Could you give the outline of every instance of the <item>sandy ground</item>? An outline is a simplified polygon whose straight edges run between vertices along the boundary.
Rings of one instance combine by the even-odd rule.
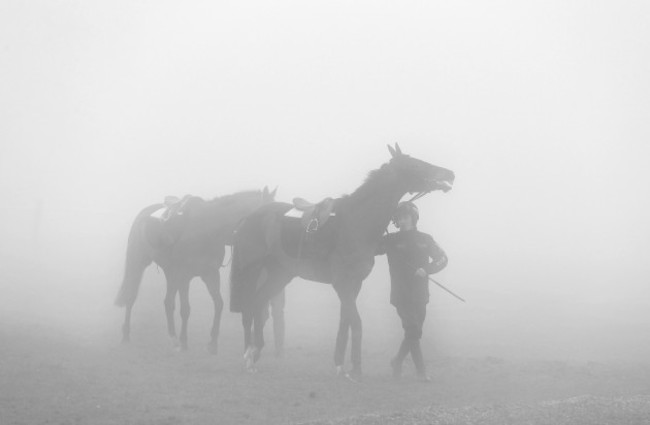
[[[650,420],[650,396],[611,397],[577,396],[561,400],[554,400],[535,403],[518,404],[514,403],[504,404],[477,405],[459,408],[447,408],[436,406],[424,409],[386,414],[372,414],[336,420],[312,421],[309,425],[352,425],[371,425],[405,423],[412,424],[458,425],[463,424],[536,424],[561,425],[566,424],[648,424]]]
[[[219,424],[354,423],[364,424],[405,423],[476,424],[583,423],[650,423],[650,369],[647,365],[535,360],[528,361],[497,357],[453,357],[424,347],[433,383],[423,385],[412,378],[412,366],[407,363],[404,380],[392,382],[388,362],[393,351],[375,334],[364,338],[364,383],[356,384],[335,377],[332,358],[336,324],[327,324],[325,332],[313,332],[312,319],[301,321],[288,314],[286,355],[281,360],[273,357],[271,348],[265,351],[257,375],[243,371],[241,331],[238,317],[225,310],[218,356],[211,356],[205,348],[209,329],[210,307],[204,288],[192,290],[193,311],[190,326],[190,351],[176,352],[165,332],[161,286],[144,287],[134,313],[131,345],[120,345],[121,311],[110,304],[113,292],[99,293],[80,287],[61,296],[37,290],[38,286],[3,299],[0,304],[0,424]]]

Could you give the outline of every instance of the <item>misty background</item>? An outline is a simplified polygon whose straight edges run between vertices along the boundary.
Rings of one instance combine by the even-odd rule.
[[[650,198],[648,194],[650,146],[650,5],[642,2],[585,1],[515,2],[267,2],[73,1],[2,1],[0,11],[0,318],[5,326],[28,323],[89,339],[99,330],[118,344],[123,311],[111,305],[121,280],[129,227],[140,209],[169,195],[192,194],[208,198],[243,190],[279,186],[277,200],[288,201],[298,195],[314,201],[353,192],[368,173],[390,159],[385,145],[398,142],[405,153],[454,171],[457,177],[452,192],[434,193],[418,201],[421,213],[420,230],[431,233],[450,257],[449,267],[434,277],[468,300],[465,305],[433,286],[425,330],[425,348],[441,356],[495,356],[611,361],[647,361],[650,351]],[[288,349],[302,334],[325,332],[333,351],[339,305],[332,288],[297,279],[287,289]],[[401,332],[398,316],[388,302],[389,283],[385,258],[379,258],[357,301],[364,321],[364,343],[394,350]],[[145,315],[165,333],[163,276],[152,265],[146,274],[133,315],[134,334]],[[206,342],[211,302],[202,282],[191,285],[190,345]],[[222,326],[237,328],[239,318],[225,309]],[[228,303],[227,268],[222,270],[222,294]]]

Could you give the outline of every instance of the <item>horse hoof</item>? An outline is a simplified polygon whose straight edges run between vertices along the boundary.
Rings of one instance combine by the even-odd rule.
[[[209,353],[213,355],[217,355],[218,351],[218,348],[216,343],[212,342],[210,343],[209,343],[207,348]]]
[[[255,363],[255,358],[254,360],[256,349],[252,347],[248,347],[245,352],[243,357],[244,359],[245,365],[245,369],[250,373],[254,373],[256,370],[254,365]]]
[[[350,381],[354,383],[362,383],[363,379],[362,374],[360,371],[355,371],[354,369],[350,371],[350,372],[346,374],[346,378]]]
[[[346,373],[343,367],[344,366],[336,366],[336,376],[339,377],[344,377]]]
[[[179,352],[182,351],[183,347],[183,345],[178,338],[174,337],[172,337],[172,347],[175,351]]]
[[[361,383],[362,381],[362,377],[360,372],[353,370],[349,372],[346,372],[343,367],[344,366],[336,366],[336,374],[338,378],[347,380],[354,383]]]

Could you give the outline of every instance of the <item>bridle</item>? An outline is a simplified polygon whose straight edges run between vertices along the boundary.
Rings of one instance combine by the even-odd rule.
[[[418,199],[419,199],[424,196],[431,192],[432,191],[422,191],[417,193],[407,202],[413,202]]]

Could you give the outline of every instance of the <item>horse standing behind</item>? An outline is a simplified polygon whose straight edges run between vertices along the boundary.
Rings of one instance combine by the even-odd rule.
[[[310,236],[311,242],[305,243],[302,238],[291,254],[289,245],[290,219],[284,216],[294,205],[274,201],[262,207],[244,219],[235,236],[233,244],[233,260],[231,268],[231,312],[241,312],[244,331],[246,367],[252,371],[264,345],[263,328],[268,317],[266,306],[270,298],[281,291],[295,277],[332,284],[340,300],[340,318],[334,358],[337,373],[357,379],[361,377],[361,352],[362,324],[356,303],[362,282],[371,272],[377,247],[399,201],[407,193],[417,192],[421,195],[436,190],[449,191],[454,181],[454,172],[403,154],[396,143],[395,148],[388,146],[391,156],[390,161],[370,173],[365,182],[350,195],[332,201],[328,200],[321,209],[333,210],[335,215]],[[349,375],[342,370],[350,329],[352,370]],[[313,231],[309,225],[304,232]]]
[[[220,277],[219,270],[223,263],[226,245],[231,244],[233,232],[243,218],[259,207],[273,201],[277,189],[270,193],[266,186],[263,190],[240,192],[206,201],[197,197],[186,197],[183,203],[167,210],[169,216],[165,219],[153,217],[153,213],[164,208],[165,204],[154,204],[143,209],[136,217],[129,233],[124,278],[115,302],[117,306],[126,307],[124,324],[122,328],[123,342],[130,341],[130,323],[132,308],[135,301],[144,271],[152,262],[156,262],[164,271],[167,284],[167,290],[164,303],[169,334],[182,349],[187,349],[187,326],[190,313],[189,296],[189,283],[196,276],[203,280],[214,303],[214,316],[209,347],[211,352],[216,353],[223,302],[220,291]],[[177,292],[180,298],[181,332],[177,341],[174,314]]]

